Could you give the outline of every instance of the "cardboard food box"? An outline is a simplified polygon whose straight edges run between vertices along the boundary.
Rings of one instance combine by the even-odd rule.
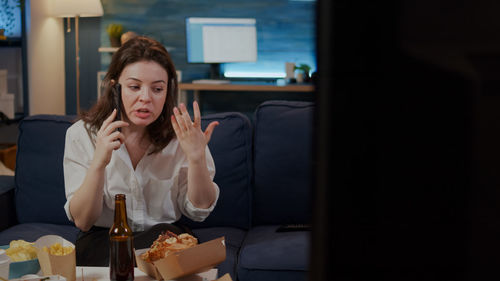
[[[44,276],[55,275],[60,275],[66,278],[67,281],[76,281],[76,262],[75,245],[61,237],[56,235],[47,235],[41,237],[36,241],[34,246],[37,248],[37,254],[41,269]],[[56,243],[60,243],[62,247],[72,247],[73,249],[71,252],[64,255],[54,255],[47,252],[43,250],[43,246],[49,248]]]
[[[225,237],[221,237],[215,239],[178,252],[171,253],[164,258],[152,263],[146,262],[139,256],[149,249],[144,249],[136,250],[136,260],[138,268],[149,276],[158,280],[170,280],[193,274],[200,273],[208,270],[217,265],[225,260],[226,256]]]

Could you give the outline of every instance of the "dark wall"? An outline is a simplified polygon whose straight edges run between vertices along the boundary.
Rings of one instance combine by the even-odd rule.
[[[132,31],[155,38],[167,47],[178,70],[182,71],[183,81],[210,77],[210,66],[206,64],[188,64],[186,57],[185,18],[190,16],[207,17],[256,17],[257,25],[259,61],[274,60],[291,61],[297,63],[304,63],[304,57],[315,63],[315,1],[309,2],[282,0],[269,1],[265,0],[248,1],[236,0],[163,0],[141,1],[102,0],[104,16],[99,18],[80,18],[80,53],[81,57],[80,100],[82,109],[88,109],[97,99],[97,71],[106,71],[111,59],[111,53],[97,53],[99,46],[110,46],[106,28],[111,23],[121,23],[124,27],[124,31]],[[239,111],[251,116],[256,106],[263,101],[271,99],[283,99],[312,101],[315,97],[310,94],[280,93],[261,93],[254,95],[227,92],[202,94],[203,98],[202,110],[206,113],[229,111]],[[66,33],[66,109],[68,114],[74,113],[76,108],[75,94],[74,33]],[[193,101],[190,94],[189,102]]]
[[[177,69],[181,70],[185,81],[203,78],[209,78],[210,66],[205,64],[188,64],[186,53],[185,20],[188,17],[248,17],[256,19],[257,25],[258,61],[280,60],[301,63],[301,58],[314,58],[315,52],[315,37],[314,16],[315,2],[306,2],[283,0],[255,0],[251,1],[237,0],[166,0],[136,1],[102,0],[105,15],[102,18],[100,41],[105,46],[109,46],[109,39],[105,29],[110,23],[121,23],[124,27],[124,31],[133,31],[139,34],[151,36],[167,46]],[[102,56],[102,68],[106,69],[110,60],[110,56]]]
[[[99,34],[101,18],[96,17],[89,18],[79,18],[79,25],[80,75],[80,107],[83,109],[88,109],[94,104],[97,98],[97,73],[100,69],[100,53],[96,50],[100,47]],[[76,72],[75,25],[75,20],[71,18],[71,32],[66,32],[67,23],[64,19],[65,49],[65,65],[66,83],[65,87],[66,97],[66,114],[76,114]]]
[[[500,38],[497,34],[500,23],[495,15],[500,9],[499,3],[491,1],[335,1],[319,0],[318,5],[318,48],[319,90],[317,98],[318,108],[316,201],[311,280],[479,280],[491,276],[499,277],[500,227],[499,160],[500,124],[499,76]]]

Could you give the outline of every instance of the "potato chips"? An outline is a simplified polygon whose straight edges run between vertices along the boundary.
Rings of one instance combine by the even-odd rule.
[[[68,246],[64,247],[59,243],[53,243],[49,248],[45,246],[41,249],[44,249],[42,250],[52,255],[54,255],[61,256],[66,255],[72,252],[74,248],[72,246]]]
[[[14,240],[10,242],[9,247],[6,251],[6,253],[10,258],[13,262],[25,261],[30,260],[37,258],[37,254],[36,249],[33,245],[33,243],[30,243],[23,240]]]

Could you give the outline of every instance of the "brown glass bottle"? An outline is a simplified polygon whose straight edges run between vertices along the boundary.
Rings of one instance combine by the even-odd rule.
[[[124,194],[117,194],[115,197],[115,208],[114,223],[109,232],[110,246],[109,256],[110,264],[110,280],[117,281],[134,280],[134,272],[135,258],[133,242],[133,233],[127,222],[126,203]]]

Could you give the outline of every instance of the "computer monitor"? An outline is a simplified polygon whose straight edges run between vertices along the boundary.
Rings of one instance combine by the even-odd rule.
[[[189,63],[210,63],[216,67],[220,63],[243,62],[253,62],[257,61],[257,47],[256,20],[252,18],[212,18],[190,17],[186,19],[187,59]],[[211,78],[216,75],[220,73],[213,73]]]

